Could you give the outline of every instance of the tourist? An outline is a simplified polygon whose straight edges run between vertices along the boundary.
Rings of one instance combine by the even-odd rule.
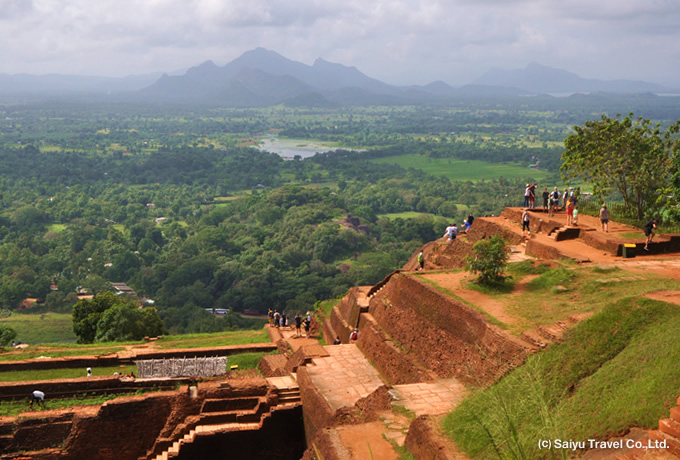
[[[568,188],[565,188],[562,198],[563,203],[563,207],[566,211],[567,205],[567,201],[569,197],[569,192]]]
[[[336,338],[333,343],[333,345],[340,345],[342,343],[340,337],[341,336],[336,336]]]
[[[44,400],[45,396],[44,392],[43,392],[39,390],[33,390],[30,403],[30,407],[32,410],[34,402],[38,404],[38,406],[42,406],[43,408],[45,407]]]
[[[529,207],[529,208],[533,208],[535,207],[536,189],[538,185],[537,183],[534,183],[530,185]]]
[[[525,190],[524,201],[523,207],[528,207],[529,205],[531,193],[531,184],[526,184]]]
[[[643,249],[646,251],[649,251],[648,245],[652,240],[655,235],[654,231],[657,227],[657,220],[655,219],[650,221],[649,221],[645,224],[644,228],[644,232],[646,237],[646,240],[645,245]]]
[[[576,201],[574,201],[573,212],[573,224],[574,226],[578,226],[578,213],[579,213]]]
[[[601,209],[599,213],[599,218],[601,222],[601,230],[604,232],[608,232],[608,222],[610,217],[610,213],[607,207],[606,203],[603,203]]]
[[[274,321],[274,313],[272,309],[270,307],[268,310],[268,316],[269,326],[272,327],[273,327]]]
[[[307,316],[304,321],[304,329],[306,334],[306,338],[309,339],[311,336],[311,316]]]
[[[350,338],[350,343],[355,343],[358,339],[359,337],[358,328],[355,328],[350,335],[349,340]]]
[[[529,213],[528,208],[524,208],[522,216],[522,234],[523,236],[526,229],[528,235],[529,233],[530,235],[530,217]]]
[[[275,309],[273,317],[275,327],[278,328],[280,327],[280,320],[281,316],[277,309],[276,311]]]
[[[470,227],[472,226],[474,219],[474,217],[472,213],[471,212],[468,216],[467,221]]]
[[[574,203],[572,199],[572,197],[569,197],[566,204],[566,211],[567,217],[566,226],[570,226],[573,225],[573,217]]]
[[[457,232],[457,228],[455,224],[451,224],[446,228],[444,236],[448,236],[448,240],[451,241],[455,239],[456,237]]]
[[[550,197],[550,193],[547,188],[548,187],[544,187],[544,190],[542,194],[544,212],[548,212],[549,203]]]
[[[301,329],[302,319],[299,312],[295,315],[294,319],[296,330],[296,337],[301,337],[302,333],[301,334]]]
[[[424,267],[424,256],[422,251],[420,251],[417,257],[417,259],[419,267],[417,270],[421,270],[422,271]]]
[[[87,377],[91,377],[92,375],[92,370],[89,366],[86,371],[87,371]]]
[[[557,212],[559,208],[560,194],[558,187],[554,187],[554,189],[552,193],[551,194],[551,208],[549,213],[549,217],[553,216],[555,212]]]

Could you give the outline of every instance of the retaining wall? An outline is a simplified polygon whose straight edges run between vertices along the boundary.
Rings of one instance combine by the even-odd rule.
[[[494,381],[514,366],[523,362],[529,351],[527,344],[503,331],[498,327],[489,323],[483,314],[421,282],[412,276],[399,275],[394,277],[370,301],[370,312],[377,322],[403,349],[441,377],[456,377],[466,382],[479,384]],[[382,373],[394,372],[386,363],[373,361]]]
[[[0,382],[0,400],[29,399],[32,392],[38,388],[46,394],[46,402],[53,398],[61,398],[79,395],[86,393],[105,393],[109,394],[114,393],[134,392],[138,390],[148,389],[172,389],[181,384],[186,384],[189,380],[188,378],[164,379],[137,379],[126,377],[109,376],[104,377],[86,377],[73,379],[33,381],[9,382]]]
[[[127,364],[132,364],[134,360],[145,359],[157,359],[170,358],[226,356],[242,353],[276,351],[276,345],[271,343],[262,343],[260,344],[248,344],[219,347],[181,349],[164,351],[160,350],[148,351],[139,351],[134,355],[121,358],[116,355],[106,356],[84,356],[43,359],[36,359],[0,362],[0,372],[5,372],[19,370],[36,370],[49,369],[72,368],[103,367],[112,367]]]
[[[360,334],[357,345],[365,356],[372,362],[377,364],[383,376],[392,384],[400,384],[422,382],[433,380],[437,376],[417,363],[391,340],[370,314],[362,314],[360,324]]]

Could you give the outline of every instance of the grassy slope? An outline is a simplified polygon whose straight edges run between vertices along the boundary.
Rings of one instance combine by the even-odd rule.
[[[435,175],[443,175],[453,181],[464,180],[477,181],[483,179],[487,180],[501,177],[508,178],[530,178],[542,183],[550,174],[549,172],[520,166],[471,160],[429,158],[414,154],[403,155],[376,159],[371,161],[379,163],[396,164],[403,168],[410,168],[419,169],[427,173]]]
[[[77,338],[72,329],[72,314],[64,313],[24,314],[16,313],[8,317],[0,320],[1,324],[6,325],[14,329],[17,333],[17,339],[29,344],[52,343],[75,343]]]
[[[538,439],[562,439],[583,440],[619,434],[634,426],[655,427],[659,418],[666,416],[680,392],[680,343],[677,339],[677,331],[680,326],[680,310],[677,306],[644,298],[627,297],[607,306],[599,313],[569,331],[564,342],[530,357],[525,365],[515,370],[498,383],[466,400],[444,420],[444,430],[470,455],[477,458],[498,457],[498,451],[509,457],[535,458],[552,455],[537,450]],[[565,452],[554,452],[559,457]]]

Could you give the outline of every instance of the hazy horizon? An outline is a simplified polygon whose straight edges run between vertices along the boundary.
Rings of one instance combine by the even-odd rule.
[[[143,2],[103,0],[94,3],[81,0],[0,0],[0,16],[3,58],[0,73],[40,75],[53,74],[118,77],[182,71],[210,60],[221,66],[257,47],[268,48],[290,59],[310,65],[318,58],[356,68],[366,75],[394,85],[425,84],[440,80],[456,87],[473,82],[493,67],[512,71],[534,63],[568,71],[588,79],[611,80],[640,80],[679,88],[680,54],[680,8],[671,0],[648,2],[636,0],[604,0],[595,4],[582,0],[504,0],[378,1],[367,4],[353,0],[319,2],[315,0],[303,0],[290,4],[270,0],[196,1],[158,0]]]

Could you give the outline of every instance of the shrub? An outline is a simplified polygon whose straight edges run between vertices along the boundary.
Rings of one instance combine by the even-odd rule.
[[[473,256],[467,258],[466,270],[472,273],[480,273],[476,280],[477,283],[487,285],[497,283],[503,279],[503,274],[508,258],[505,241],[499,235],[495,235],[488,239],[481,240],[474,244],[473,249]]]

